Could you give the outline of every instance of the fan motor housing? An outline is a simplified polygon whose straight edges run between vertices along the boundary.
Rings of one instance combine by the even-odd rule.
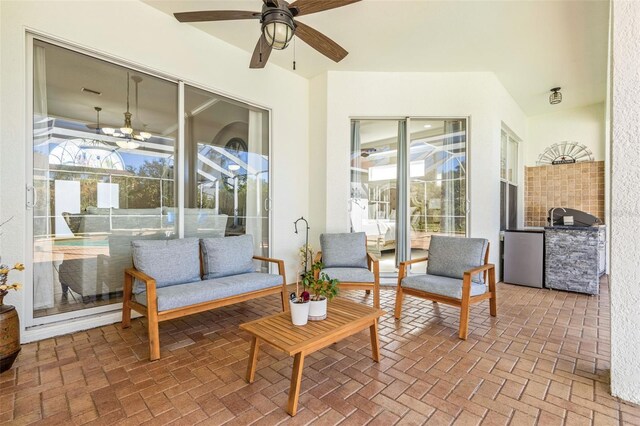
[[[281,22],[287,24],[292,28],[296,27],[295,23],[293,19],[294,15],[289,9],[285,8],[274,7],[270,7],[265,4],[263,6],[261,22],[263,26],[272,22]]]

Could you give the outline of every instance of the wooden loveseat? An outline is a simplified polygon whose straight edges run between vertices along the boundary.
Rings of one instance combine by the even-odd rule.
[[[251,235],[233,237],[208,238],[201,239],[191,238],[171,240],[145,240],[132,242],[134,268],[125,270],[122,323],[123,329],[130,326],[132,309],[147,317],[150,353],[150,360],[160,359],[159,322],[181,317],[273,294],[281,294],[283,311],[288,309],[284,261],[253,255],[253,240]],[[254,261],[270,262],[278,265],[278,274],[256,272]]]

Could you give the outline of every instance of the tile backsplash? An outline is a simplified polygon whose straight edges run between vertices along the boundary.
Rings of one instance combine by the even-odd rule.
[[[604,161],[594,161],[571,164],[525,167],[525,226],[533,226],[538,227],[547,225],[548,210],[554,207],[566,207],[584,211],[604,220]]]

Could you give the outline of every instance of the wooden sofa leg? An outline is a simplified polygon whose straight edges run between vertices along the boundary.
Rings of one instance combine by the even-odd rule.
[[[470,307],[469,300],[463,297],[460,309],[461,309],[460,316],[460,321],[459,338],[466,341],[468,334],[469,319],[469,315]]]
[[[460,319],[459,338],[463,340],[467,340],[469,321],[470,306],[471,292],[471,275],[465,272],[463,279],[460,308]]]
[[[497,314],[497,299],[495,273],[495,268],[491,268],[489,272],[489,289],[491,296],[489,301],[490,305],[490,315],[496,318]]]
[[[380,307],[380,290],[379,267],[379,262],[376,260],[373,264],[374,282],[374,286],[373,290],[374,294],[374,307],[379,309]]]
[[[132,277],[125,272],[124,277],[123,297],[122,316],[122,329],[131,327],[131,308],[129,303],[131,298],[132,292]]]
[[[401,286],[398,286],[397,289],[396,293],[395,308],[394,315],[396,319],[400,319],[402,307],[402,304],[404,295]]]
[[[380,292],[379,283],[377,280],[374,284],[374,291],[373,289],[374,295],[374,307],[376,308],[380,308]]]
[[[148,320],[149,349],[149,354],[150,361],[152,361],[160,359],[159,329],[159,323],[157,318],[157,314],[150,313]]]
[[[147,313],[148,325],[149,347],[149,356],[151,361],[160,359],[159,325],[158,314],[158,308],[155,281],[152,285],[147,287]]]

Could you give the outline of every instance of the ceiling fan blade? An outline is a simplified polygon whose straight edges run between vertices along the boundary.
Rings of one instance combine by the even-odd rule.
[[[272,46],[268,44],[263,34],[258,41],[255,47],[252,57],[251,56],[250,68],[264,68],[267,62],[272,50]]]
[[[347,51],[328,37],[309,26],[300,22],[296,21],[296,26],[295,35],[322,54],[336,62],[339,62],[348,55]]]
[[[306,15],[310,14],[340,7],[344,6],[361,1],[362,0],[297,0],[289,5],[289,8],[297,8],[299,12],[298,12],[297,16]]]
[[[217,21],[231,20],[252,19],[261,19],[261,13],[257,12],[245,11],[225,10],[223,11],[205,11],[185,12],[173,13],[176,19],[181,22],[194,22]]]

